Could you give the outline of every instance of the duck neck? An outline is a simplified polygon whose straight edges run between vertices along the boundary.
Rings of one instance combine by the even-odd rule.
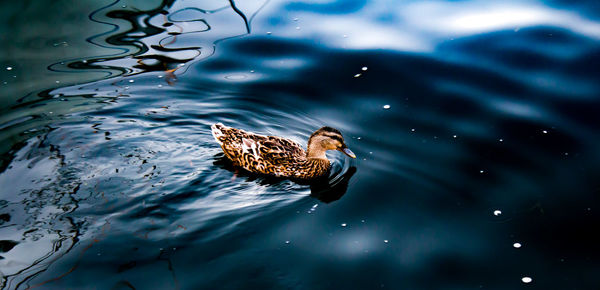
[[[309,142],[307,150],[307,159],[320,159],[328,161],[328,160],[325,153],[326,151],[323,147],[318,144],[315,144],[318,142]]]

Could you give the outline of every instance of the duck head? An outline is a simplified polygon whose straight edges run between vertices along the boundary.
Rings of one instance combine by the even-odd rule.
[[[308,140],[308,144],[307,157],[310,158],[327,159],[325,153],[328,150],[335,150],[339,151],[352,158],[356,158],[355,154],[347,147],[344,141],[342,134],[336,129],[327,126],[319,129],[312,134]]]

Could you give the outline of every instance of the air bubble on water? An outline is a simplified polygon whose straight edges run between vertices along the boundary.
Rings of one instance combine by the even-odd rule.
[[[412,128],[414,129],[411,129],[411,132],[415,132],[416,129]]]
[[[500,210],[494,210],[493,213],[495,216],[500,216],[502,213],[502,211]]]
[[[163,86],[164,85],[160,84],[159,83],[158,88],[162,88]]]
[[[83,62],[84,64],[88,62],[87,60],[82,60],[82,64]]]
[[[162,75],[158,75],[158,78],[162,78],[164,76]]]
[[[478,171],[482,174],[486,171],[483,170]]]
[[[61,82],[58,80],[54,82],[58,83],[57,84]]]
[[[516,248],[520,248],[522,245],[519,243],[517,242],[513,244],[513,247]]]
[[[361,140],[361,137],[357,137],[357,140]]]
[[[134,80],[129,80],[129,83],[134,83]]]
[[[346,223],[342,223],[341,225],[342,227],[346,227],[348,225]]]
[[[499,139],[499,142],[503,142],[504,141],[501,137],[501,139]]]
[[[255,71],[254,70],[250,70],[250,73],[255,73]]]
[[[458,136],[457,135],[453,135],[453,138],[457,138]]]
[[[360,69],[363,71],[367,71],[368,68],[365,66]]]
[[[291,241],[287,240],[286,239],[285,244],[290,244],[290,242]]]
[[[389,109],[392,107],[388,104],[387,104],[383,106],[383,109]]]
[[[532,278],[530,277],[524,277],[521,279],[523,283],[530,283],[532,282]]]
[[[267,35],[271,35],[273,33],[269,31],[265,33],[267,33]]]
[[[389,242],[386,238],[386,240],[384,240],[384,243],[388,243]]]
[[[549,132],[547,130],[543,130],[542,133],[547,134]]]
[[[7,69],[5,70],[11,71],[13,68],[11,66],[9,66],[5,68]]]
[[[361,74],[359,73],[357,74],[355,74],[354,77],[357,78],[361,76]]]

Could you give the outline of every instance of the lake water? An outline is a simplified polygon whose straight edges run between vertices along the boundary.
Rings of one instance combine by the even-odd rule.
[[[7,2],[0,4],[0,111],[0,276],[2,289],[286,289],[596,289],[600,283],[600,239],[596,236],[600,223],[600,10],[598,1],[328,1],[87,1]],[[217,122],[259,133],[288,137],[304,145],[312,132],[325,124],[339,129],[358,158],[354,161],[332,151],[333,168],[327,184],[302,184],[256,176],[230,166],[211,136],[209,124]]]

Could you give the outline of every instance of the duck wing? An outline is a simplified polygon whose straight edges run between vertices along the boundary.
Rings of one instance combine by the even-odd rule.
[[[244,131],[244,130],[228,127],[218,123],[211,127],[213,135],[222,148],[227,157],[235,163],[249,170],[262,172],[269,169],[276,169],[272,167],[286,166],[300,159],[305,158],[306,154],[300,145],[293,141],[284,138],[273,136],[266,136]]]
[[[280,164],[285,162],[282,161],[289,160],[296,160],[300,158],[303,158],[307,155],[300,145],[293,141],[279,137],[273,136],[269,136],[264,140],[258,141],[257,148],[260,155],[265,159],[271,163],[276,164]]]

